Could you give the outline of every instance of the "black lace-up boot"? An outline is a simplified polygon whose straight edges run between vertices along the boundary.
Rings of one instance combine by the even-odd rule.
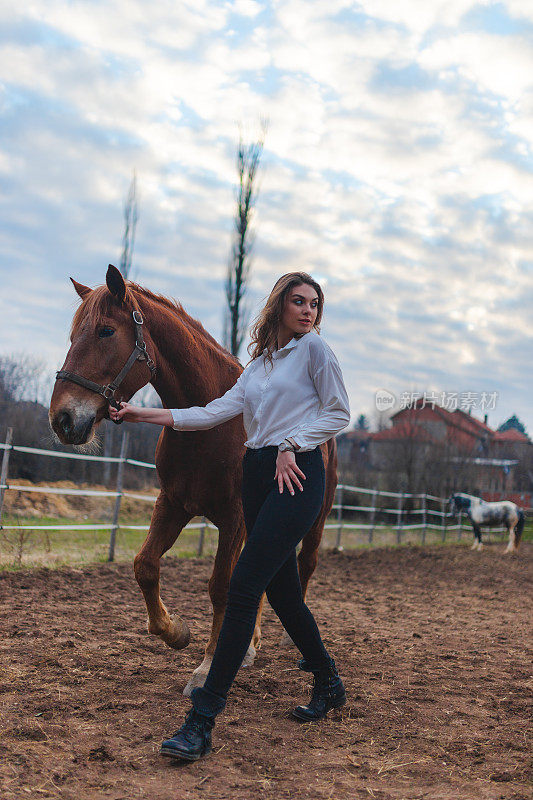
[[[292,712],[294,716],[303,721],[314,721],[323,718],[331,709],[343,706],[346,702],[346,695],[344,687],[332,658],[325,665],[310,669],[308,663],[305,663],[306,671],[312,671],[314,678],[311,700],[307,706],[298,706]]]
[[[160,751],[161,755],[167,756],[188,761],[196,761],[212,751],[211,732],[214,726],[215,716],[225,707],[225,699],[201,687],[193,690],[191,697],[194,707],[188,712],[184,723],[179,730],[174,733],[172,737],[163,742]]]
[[[171,738],[163,741],[160,751],[161,755],[167,756],[188,761],[195,761],[208,754],[212,750],[211,733],[214,723],[214,718],[201,715],[193,707],[187,714],[184,723],[179,730],[175,732]]]

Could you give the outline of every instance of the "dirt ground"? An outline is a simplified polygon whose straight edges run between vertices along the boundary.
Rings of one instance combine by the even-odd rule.
[[[239,673],[226,710],[215,726],[213,754],[196,764],[182,766],[158,756],[159,742],[178,727],[190,703],[180,694],[193,668],[199,664],[210,623],[206,584],[213,561],[166,559],[162,569],[163,597],[171,609],[180,611],[189,621],[194,638],[188,649],[177,654],[146,633],[144,605],[129,564],[0,574],[1,618],[1,685],[0,796],[5,800],[24,798],[188,800],[192,798],[250,800],[281,800],[285,798],[444,800],[531,799],[532,659],[531,618],[533,546],[525,542],[519,556],[502,557],[503,544],[489,546],[480,555],[462,547],[380,549],[353,553],[322,553],[308,599],[347,685],[348,704],[319,723],[300,724],[289,716],[291,708],[308,694],[309,677],[296,669],[296,650],[279,648],[280,627],[269,607],[264,615],[264,641],[254,667]]]

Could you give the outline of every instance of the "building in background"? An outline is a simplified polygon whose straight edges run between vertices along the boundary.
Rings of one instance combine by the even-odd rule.
[[[355,430],[338,436],[339,471],[344,482],[383,490],[416,493],[425,492],[445,498],[455,491],[473,494],[488,500],[510,499],[522,506],[532,507],[533,494],[533,444],[527,435],[513,428],[503,431],[492,430],[488,424],[461,410],[449,411],[436,404],[425,404],[419,399],[412,407],[400,410],[391,417],[392,426],[377,432]]]

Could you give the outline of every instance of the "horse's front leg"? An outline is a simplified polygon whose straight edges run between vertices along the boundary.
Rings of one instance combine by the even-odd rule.
[[[173,545],[182,529],[191,520],[191,515],[182,508],[171,505],[166,496],[161,492],[157,499],[152,516],[149,533],[134,561],[135,576],[144,596],[148,613],[148,633],[159,636],[168,646],[178,650],[186,647],[191,639],[187,623],[178,616],[171,617],[160,597],[160,558]]]
[[[240,554],[244,537],[244,521],[240,517],[227,523],[219,522],[219,541],[213,571],[209,583],[209,592],[213,610],[213,619],[211,631],[204,658],[202,662],[194,671],[184,691],[185,696],[190,696],[193,689],[204,684],[211,665],[224,617],[231,574]],[[260,646],[261,632],[260,624],[264,599],[264,595],[259,605],[253,637],[242,663],[243,667],[251,666],[254,662],[257,650]]]
[[[483,547],[481,535],[481,529],[478,524],[471,523],[473,524],[474,538],[474,542],[471,549],[481,551]]]

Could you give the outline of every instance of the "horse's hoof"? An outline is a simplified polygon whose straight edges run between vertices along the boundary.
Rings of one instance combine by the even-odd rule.
[[[148,627],[149,633],[159,636],[169,647],[176,650],[180,650],[185,648],[189,645],[191,636],[189,628],[186,622],[179,617],[170,617],[170,622],[168,628],[163,631],[157,631]]]
[[[257,651],[254,645],[251,643],[244,658],[241,667],[251,667],[254,663],[256,656]]]
[[[295,647],[294,643],[288,633],[284,630],[280,640],[279,645],[281,647],[288,648]]]
[[[203,687],[204,684],[207,677],[207,672],[194,671],[189,681],[185,687],[182,694],[186,697],[191,697],[192,691],[196,688]]]
[[[168,631],[167,634],[162,637],[166,644],[173,649],[180,650],[186,648],[190,642],[191,636],[189,628],[186,622],[179,617],[175,618],[171,616],[171,626]]]
[[[201,663],[193,672],[190,679],[183,692],[184,696],[190,697],[193,689],[204,686],[204,684],[210,669],[212,661],[212,656],[206,655]]]

